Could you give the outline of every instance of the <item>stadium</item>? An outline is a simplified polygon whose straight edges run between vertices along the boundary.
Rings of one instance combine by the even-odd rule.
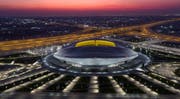
[[[97,40],[87,40],[73,43],[69,45],[65,46],[58,51],[47,56],[43,59],[43,66],[53,71],[65,74],[81,76],[104,76],[112,75],[127,74],[135,72],[144,72],[146,67],[150,63],[150,59],[145,55],[141,53],[136,52],[130,49],[123,46],[117,42],[110,41],[106,40],[99,39]]]

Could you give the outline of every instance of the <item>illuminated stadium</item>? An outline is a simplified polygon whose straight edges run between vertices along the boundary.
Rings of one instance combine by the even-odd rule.
[[[144,72],[144,70],[151,60],[146,56],[140,53],[134,51],[128,48],[124,47],[120,44],[116,42],[104,40],[87,40],[85,41],[77,42],[64,47],[55,53],[53,53],[47,56],[43,59],[43,66],[44,66],[49,69],[57,72],[72,75],[78,75],[89,76],[96,75],[100,76],[107,75],[112,75],[127,74],[133,72]]]

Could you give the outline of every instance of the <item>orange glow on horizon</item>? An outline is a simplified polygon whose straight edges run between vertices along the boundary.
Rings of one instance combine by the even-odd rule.
[[[1,12],[0,16],[2,15],[7,16],[11,15],[16,16],[18,12],[19,14],[17,15],[30,15],[28,16],[35,15],[39,16],[44,15],[44,16],[49,15],[55,16],[62,15],[71,15],[69,16],[78,15],[82,16],[85,15],[113,15],[132,14],[138,14],[138,12],[141,14],[147,13],[146,14],[156,13],[158,14],[163,13],[167,13],[172,12],[179,13],[180,5],[179,7],[180,1],[180,0],[0,0],[0,12]]]
[[[58,10],[118,10],[116,9],[120,10],[137,9],[156,9],[171,8],[175,6],[178,6],[179,0],[170,0],[172,1],[166,0],[128,0],[90,0],[27,0],[29,1],[23,0],[0,0],[1,4],[0,3],[0,8],[15,9],[41,9]],[[175,2],[172,2],[173,1]],[[18,3],[19,2],[21,3]]]

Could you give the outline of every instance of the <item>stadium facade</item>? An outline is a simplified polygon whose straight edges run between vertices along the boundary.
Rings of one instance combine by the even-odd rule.
[[[100,40],[89,40],[77,42],[64,47],[57,52],[51,54],[47,56],[43,59],[43,65],[51,70],[61,73],[63,73],[73,75],[77,75],[88,76],[97,75],[101,76],[106,75],[114,75],[125,74],[133,72],[143,72],[145,67],[150,63],[150,59],[146,56],[140,53],[134,51],[128,48],[121,46],[119,43],[111,41],[106,40],[102,40],[98,39]]]

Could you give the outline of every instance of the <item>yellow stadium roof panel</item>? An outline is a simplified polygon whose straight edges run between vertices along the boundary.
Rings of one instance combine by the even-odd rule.
[[[88,41],[83,41],[76,44],[75,47],[79,47],[88,46],[107,46],[114,47],[117,45],[113,42],[104,40],[86,40]]]

